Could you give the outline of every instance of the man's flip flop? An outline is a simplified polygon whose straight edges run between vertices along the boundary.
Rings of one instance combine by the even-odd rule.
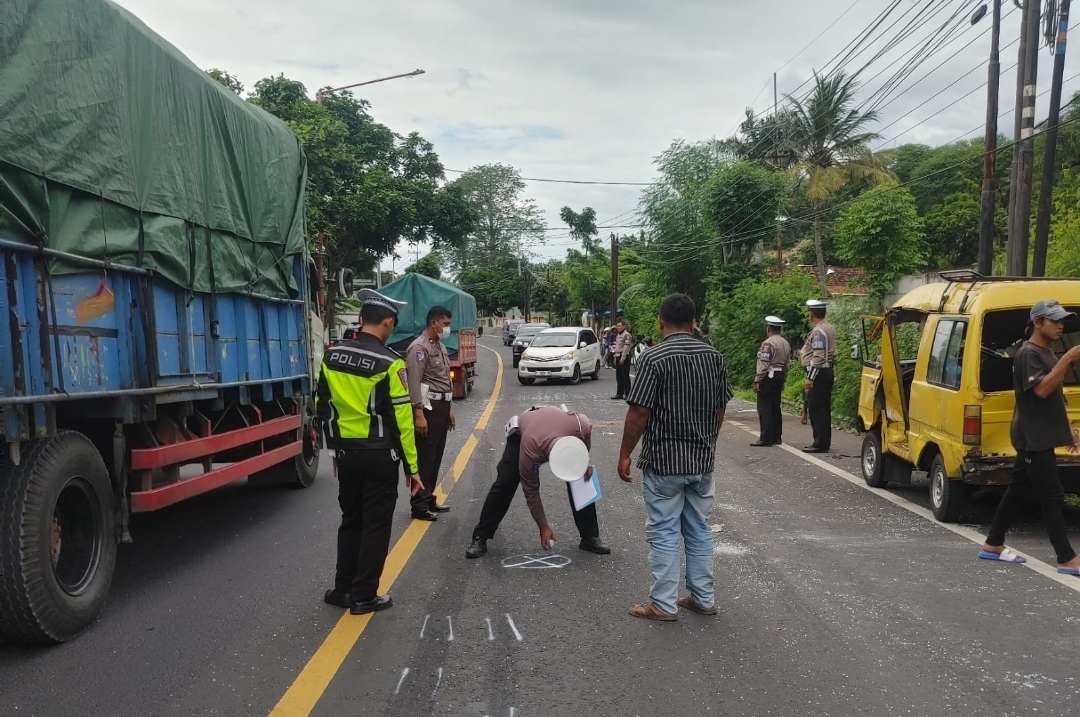
[[[1056,568],[1058,573],[1077,577],[1080,577],[1080,568],[1060,568]]]
[[[978,557],[984,560],[1022,564],[1027,562],[1025,557],[1019,555],[1009,548],[1005,548],[1000,554],[990,551],[980,551]]]

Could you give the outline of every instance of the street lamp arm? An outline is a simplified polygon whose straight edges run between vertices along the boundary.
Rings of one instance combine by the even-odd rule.
[[[317,94],[317,101],[321,103],[326,93],[336,92],[385,81],[401,78],[413,77],[426,73],[421,69],[417,69],[412,72],[394,75],[348,85],[336,88],[332,88],[324,90],[319,90]]]

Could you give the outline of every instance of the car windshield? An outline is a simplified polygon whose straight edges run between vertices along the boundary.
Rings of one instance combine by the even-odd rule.
[[[519,327],[516,334],[518,338],[522,338],[534,336],[546,328],[546,326],[532,325],[524,325]]]
[[[576,334],[568,333],[546,333],[537,336],[531,345],[534,348],[552,347],[567,348],[574,347],[576,343]]]

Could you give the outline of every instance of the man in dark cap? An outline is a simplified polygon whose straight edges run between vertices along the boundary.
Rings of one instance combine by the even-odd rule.
[[[389,548],[392,518],[396,502],[400,460],[405,462],[405,482],[411,496],[422,490],[415,444],[413,416],[405,360],[384,344],[394,331],[401,303],[369,289],[360,290],[362,327],[358,336],[327,349],[316,391],[316,411],[323,424],[327,447],[334,450],[342,521],[338,531],[335,587],[324,594],[325,603],[350,608],[351,614],[364,614],[389,608],[393,604],[389,595],[376,595]]]
[[[1063,336],[1065,319],[1076,318],[1076,313],[1065,310],[1057,300],[1043,300],[1030,310],[1030,338],[1021,345],[1013,357],[1013,379],[1015,406],[1011,427],[1011,441],[1017,453],[1010,484],[999,504],[979,556],[986,560],[1023,563],[1025,559],[1004,545],[1005,535],[1017,516],[1026,494],[1034,493],[1041,507],[1043,523],[1056,554],[1058,573],[1080,577],[1080,559],[1071,546],[1063,513],[1064,493],[1059,474],[1055,449],[1063,446],[1073,453],[1080,451],[1080,433],[1070,424],[1063,386],[1066,377],[1080,361],[1080,346],[1072,346],[1059,358],[1050,347]]]

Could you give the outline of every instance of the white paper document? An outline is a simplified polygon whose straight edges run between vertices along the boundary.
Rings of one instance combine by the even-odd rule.
[[[586,482],[583,477],[569,483],[573,498],[575,510],[579,511],[588,506],[599,501],[602,497],[602,492],[598,470],[594,468],[591,479]]]

